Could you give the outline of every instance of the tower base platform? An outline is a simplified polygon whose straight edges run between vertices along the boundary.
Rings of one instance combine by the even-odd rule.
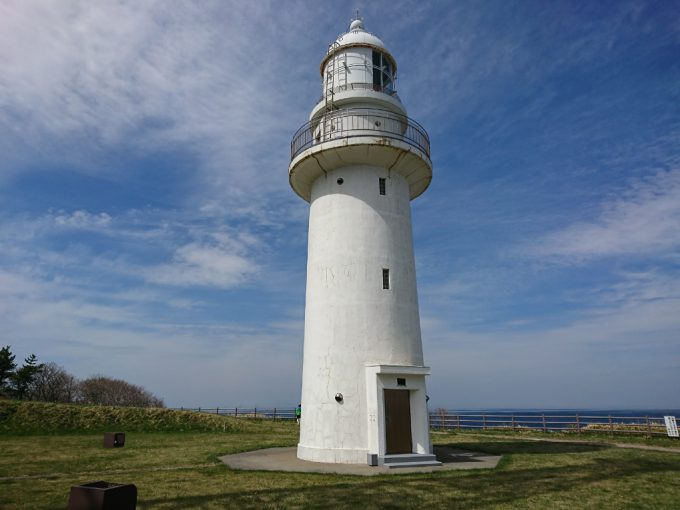
[[[293,447],[285,448],[272,448],[219,457],[221,461],[229,467],[233,469],[296,472],[306,472],[348,474],[365,476],[385,474],[394,474],[414,472],[433,472],[447,470],[476,469],[494,469],[502,457],[500,456],[458,450],[445,446],[435,446],[434,451],[437,464],[409,466],[404,462],[400,468],[395,469],[387,465],[370,466],[366,463],[360,464],[345,464],[314,462],[297,459],[297,448]]]

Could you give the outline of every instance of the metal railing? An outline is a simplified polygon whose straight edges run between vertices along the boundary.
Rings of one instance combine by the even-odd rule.
[[[663,417],[655,416],[626,416],[615,414],[600,415],[539,412],[516,413],[502,412],[491,414],[485,413],[481,414],[465,413],[439,409],[429,413],[431,429],[448,431],[453,430],[491,430],[559,432],[580,434],[584,432],[593,432],[625,434],[663,435],[667,434]]]
[[[243,418],[284,419],[282,420],[295,419],[295,408],[263,408],[251,407],[253,408],[239,407],[230,408],[228,407],[215,407],[213,408],[199,407],[194,408],[185,407],[173,408],[173,410],[198,412]]]
[[[667,434],[663,416],[626,416],[615,414],[600,415],[540,412],[512,413],[508,412],[488,413],[470,413],[439,409],[429,413],[430,427],[435,430],[446,431],[458,430],[507,431],[517,432],[522,431],[557,432],[579,434],[593,432],[615,434],[635,434],[651,436],[666,436]],[[210,408],[200,407],[192,408],[182,407],[173,409],[178,410],[207,413],[240,418],[253,418],[283,420],[295,420],[295,408],[217,407]]]
[[[430,157],[430,140],[424,128],[415,121],[407,117],[384,110],[367,108],[355,108],[332,111],[305,124],[294,134],[291,144],[291,160],[305,150],[317,144],[333,140],[370,136],[399,140],[418,149]]]

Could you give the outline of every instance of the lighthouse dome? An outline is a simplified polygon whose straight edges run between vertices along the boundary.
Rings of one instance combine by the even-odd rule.
[[[384,44],[381,39],[371,33],[366,31],[361,20],[354,20],[350,26],[349,31],[341,35],[336,39],[336,43],[340,46],[345,46],[364,45],[382,49],[386,49]]]
[[[322,76],[324,67],[332,55],[351,47],[360,47],[371,48],[385,54],[391,62],[393,71],[396,73],[396,62],[385,46],[382,40],[370,32],[366,31],[362,20],[356,18],[350,25],[349,30],[338,37],[333,44],[331,44],[325,57],[322,61],[320,68]]]

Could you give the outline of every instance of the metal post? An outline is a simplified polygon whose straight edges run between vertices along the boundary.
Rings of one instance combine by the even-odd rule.
[[[484,415],[486,414],[482,415],[483,419],[483,430],[486,431],[486,415]]]
[[[460,419],[460,415],[456,415],[457,421],[457,430],[460,431],[461,429]]]
[[[273,417],[275,421],[277,417],[277,410],[275,407],[274,410]]]
[[[576,420],[577,434],[579,434],[581,433],[580,426],[580,420],[578,412],[576,415]]]
[[[608,419],[609,425],[610,434],[612,434],[614,433],[612,417],[611,415],[608,415]]]
[[[235,408],[234,411],[234,417],[237,417],[238,415],[238,408]]]
[[[201,411],[201,407],[199,407],[198,410],[199,414]]]
[[[542,414],[542,420],[543,432],[547,432],[546,421],[546,419],[545,414]]]
[[[257,415],[257,409],[255,406],[254,411],[254,416],[256,419]]]
[[[512,415],[512,429],[514,433],[515,431],[515,417],[513,413]]]
[[[649,418],[649,416],[646,416],[646,422],[648,434],[651,436],[652,434],[651,424]]]
[[[220,415],[219,414],[219,407],[217,407],[216,410],[216,414]]]

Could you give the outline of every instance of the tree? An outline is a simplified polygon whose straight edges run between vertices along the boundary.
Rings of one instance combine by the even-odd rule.
[[[140,386],[134,385],[119,379],[114,379],[99,375],[88,378],[80,382],[79,387],[79,398],[81,403],[101,405],[133,407],[164,407],[163,401]]]
[[[11,352],[11,346],[8,345],[0,349],[0,394],[9,393],[9,388],[8,383],[16,367],[15,356]]]
[[[54,362],[50,362],[43,365],[42,371],[38,373],[28,388],[28,397],[33,400],[52,402],[67,403],[75,402],[78,389],[78,382],[76,378]]]
[[[37,357],[32,353],[29,357],[25,358],[24,363],[20,368],[14,370],[10,375],[10,392],[12,396],[20,400],[25,399],[28,395],[28,390],[36,377],[43,370],[43,365],[37,363]]]

